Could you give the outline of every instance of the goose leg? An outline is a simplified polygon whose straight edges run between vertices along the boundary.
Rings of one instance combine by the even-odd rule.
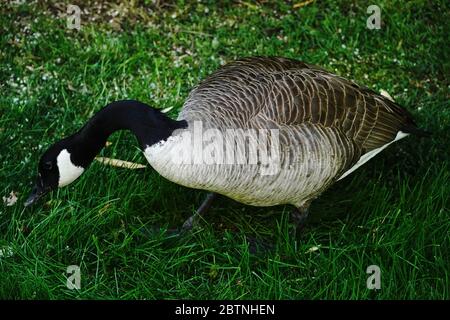
[[[291,213],[291,217],[294,222],[295,226],[294,232],[299,231],[300,231],[305,227],[309,213],[309,205],[305,205],[301,207],[295,207],[293,211]]]
[[[191,230],[200,217],[206,214],[211,206],[213,201],[217,198],[217,193],[212,192],[207,195],[205,199],[201,205],[197,210],[195,214],[194,214],[190,217],[184,222],[182,227],[182,231],[187,231]]]

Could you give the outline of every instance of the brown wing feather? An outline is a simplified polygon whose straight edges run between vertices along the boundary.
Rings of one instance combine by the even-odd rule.
[[[284,58],[251,57],[238,60],[224,66],[207,78],[192,91],[185,105],[185,109],[214,109],[213,113],[224,121],[231,118],[235,124],[244,127],[251,126],[250,122],[259,114],[281,125],[297,125],[305,122],[335,128],[343,132],[349,138],[364,152],[377,148],[393,140],[399,131],[414,131],[416,127],[411,116],[407,111],[388,99],[365,87],[328,72],[322,68],[295,60]]]

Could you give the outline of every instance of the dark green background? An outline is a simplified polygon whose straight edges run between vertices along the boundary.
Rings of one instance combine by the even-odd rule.
[[[50,299],[87,298],[153,299],[157,298],[240,299],[449,299],[449,205],[450,191],[449,150],[450,134],[448,22],[449,6],[447,1],[380,1],[382,23],[380,30],[367,30],[366,25],[368,3],[361,1],[316,1],[294,10],[294,2],[285,3],[241,1],[217,5],[213,3],[183,2],[122,1],[121,7],[107,2],[100,9],[95,2],[75,1],[83,10],[81,31],[69,30],[63,15],[67,6],[62,2],[41,1],[37,4],[14,5],[2,0],[0,20],[0,193],[6,197],[11,191],[18,192],[19,201],[13,206],[0,205],[0,289],[0,298]],[[165,180],[150,168],[135,171],[104,166],[97,162],[75,183],[50,195],[37,206],[25,209],[22,204],[31,186],[39,156],[53,142],[77,130],[96,111],[112,100],[129,98],[138,99],[159,108],[174,107],[169,115],[175,117],[191,87],[225,62],[248,55],[276,55],[290,57],[319,65],[378,91],[383,88],[415,116],[419,125],[434,133],[429,139],[410,137],[390,147],[365,166],[327,191],[311,207],[311,218],[306,228],[294,238],[290,234],[289,207],[257,208],[245,206],[223,198],[215,203],[211,213],[196,232],[181,239],[170,236],[165,229],[179,226],[201,202],[206,192],[187,189]],[[133,136],[122,132],[111,136],[112,145],[101,152],[105,156],[145,163]],[[81,291],[66,289],[65,269],[72,264],[80,265],[82,274]],[[373,264],[380,265],[382,287],[377,293],[366,288],[366,268]],[[274,246],[269,249],[250,253],[246,237],[255,237]]]

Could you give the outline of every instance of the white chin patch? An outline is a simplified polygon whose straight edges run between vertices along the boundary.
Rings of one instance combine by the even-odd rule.
[[[58,184],[60,188],[69,184],[78,178],[83,172],[85,168],[77,166],[72,163],[70,158],[70,154],[67,149],[63,149],[60,153],[57,158],[57,164],[59,171],[59,180]]]

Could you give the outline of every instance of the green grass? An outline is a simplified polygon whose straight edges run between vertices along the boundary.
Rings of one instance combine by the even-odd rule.
[[[450,8],[447,1],[379,1],[382,11],[382,29],[373,31],[366,28],[367,5],[354,1],[316,1],[295,11],[290,4],[239,2],[219,6],[186,1],[145,10],[124,1],[127,13],[110,24],[106,10],[99,16],[85,4],[91,15],[83,15],[81,31],[67,29],[65,19],[57,17],[57,8],[48,1],[43,4],[2,4],[0,18],[0,192],[4,197],[12,191],[18,192],[19,201],[13,206],[0,205],[0,294],[2,299],[142,299],[171,298],[220,299],[449,299],[450,277],[450,185],[450,129],[448,25]],[[201,79],[227,61],[250,55],[278,55],[300,59],[323,67],[377,90],[385,89],[414,115],[419,125],[434,133],[429,139],[410,137],[390,147],[365,166],[324,193],[311,207],[311,218],[302,233],[294,237],[290,234],[289,207],[253,208],[221,197],[198,231],[181,238],[173,237],[165,230],[180,226],[201,202],[206,192],[181,187],[165,180],[150,168],[135,171],[109,167],[96,163],[75,183],[52,194],[35,207],[25,209],[22,204],[31,187],[40,154],[53,142],[77,130],[96,111],[112,100],[131,98],[141,100],[159,108],[174,107],[170,115],[175,117],[190,89]],[[112,146],[102,151],[101,155],[145,163],[134,137],[124,131],[111,136]],[[65,272],[68,265],[80,265],[82,274],[82,290],[67,290]],[[381,291],[366,289],[366,268],[373,263],[381,267]],[[251,253],[246,239],[249,235],[274,244],[272,248]]]

